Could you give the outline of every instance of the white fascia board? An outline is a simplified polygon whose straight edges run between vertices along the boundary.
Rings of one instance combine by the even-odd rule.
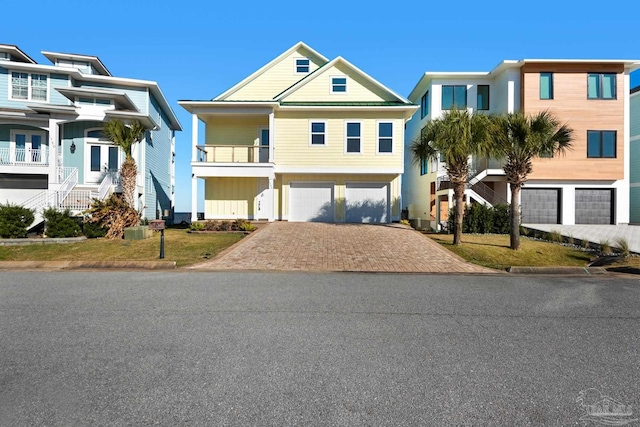
[[[279,102],[268,102],[264,101],[246,102],[211,101],[178,101],[179,105],[192,114],[268,114],[279,106]]]
[[[223,100],[249,83],[280,62],[296,50],[301,47],[311,52],[324,61],[329,62],[328,58],[324,57],[324,56],[301,41],[290,48],[244,79],[226,91],[213,98],[213,100]]]
[[[275,173],[273,164],[268,163],[256,164],[244,164],[238,165],[238,163],[217,163],[191,162],[192,175],[198,178],[227,177],[259,177],[275,179]]]
[[[402,174],[404,171],[403,167],[375,168],[356,168],[352,166],[339,167],[331,166],[325,167],[307,166],[309,167],[301,166],[279,166],[275,165],[275,173],[285,173],[298,174],[313,173],[336,174],[364,174],[393,175]]]

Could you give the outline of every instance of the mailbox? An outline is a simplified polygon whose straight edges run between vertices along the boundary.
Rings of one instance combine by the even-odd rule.
[[[163,220],[150,220],[149,223],[149,230],[156,231],[161,231],[165,229],[165,221]]]

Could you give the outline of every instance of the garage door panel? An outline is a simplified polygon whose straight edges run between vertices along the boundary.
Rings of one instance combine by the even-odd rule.
[[[345,191],[346,211],[346,222],[353,223],[385,223],[389,222],[388,187],[388,183],[347,183]]]
[[[522,223],[535,224],[559,224],[559,189],[523,189],[521,195],[521,201]]]
[[[612,189],[576,189],[575,194],[575,208],[576,224],[613,224],[613,207],[614,197]]]
[[[289,221],[296,222],[334,222],[335,216],[335,210],[333,190],[333,183],[300,182],[290,183],[289,198]]]

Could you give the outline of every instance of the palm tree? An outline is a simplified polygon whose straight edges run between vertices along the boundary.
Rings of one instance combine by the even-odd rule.
[[[550,157],[556,154],[564,154],[572,145],[574,131],[565,124],[561,124],[549,111],[543,111],[533,115],[528,116],[521,112],[511,113],[493,118],[494,128],[491,133],[494,157],[506,160],[503,167],[511,192],[511,221],[510,244],[511,249],[518,250],[520,246],[520,238],[519,219],[520,203],[519,198],[521,189],[532,171],[532,160],[541,157]]]
[[[132,156],[132,152],[133,146],[144,138],[146,131],[145,127],[137,120],[132,121],[129,125],[117,119],[112,119],[104,124],[103,129],[105,136],[115,145],[120,147],[124,152],[126,157],[121,167],[120,172],[122,184],[122,189],[124,201],[130,206],[134,206],[134,197],[136,184],[137,168],[136,163]]]
[[[421,136],[413,142],[410,148],[413,163],[419,166],[423,161],[436,160],[439,155],[443,156],[446,164],[445,168],[453,185],[455,202],[454,233],[453,245],[461,244],[464,209],[464,192],[470,169],[469,157],[476,154],[489,155],[488,132],[490,125],[490,120],[488,116],[471,114],[466,110],[459,110],[453,109],[444,113],[442,117],[428,122],[421,132]]]

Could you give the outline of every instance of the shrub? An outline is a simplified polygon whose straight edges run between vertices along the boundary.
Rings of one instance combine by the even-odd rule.
[[[105,237],[109,229],[104,227],[98,223],[90,222],[87,217],[82,223],[82,232],[85,237],[90,238],[96,238]]]
[[[567,244],[573,246],[575,245],[575,243],[573,235],[570,232],[569,235],[567,237]]]
[[[34,222],[34,212],[33,210],[17,205],[8,203],[6,204],[0,204],[0,237],[7,238],[23,238],[27,236],[28,227]]]
[[[484,234],[510,234],[510,228],[509,205],[497,205],[492,207],[479,203],[474,203],[465,207],[465,212],[463,220],[463,233]],[[454,218],[455,214],[454,209],[451,209],[449,214],[448,223],[448,229],[452,232],[454,225]]]
[[[628,241],[623,237],[619,237],[615,239],[615,241],[616,245],[620,251],[620,255],[624,257],[628,257],[630,254],[630,250]]]
[[[243,219],[237,219],[233,224],[233,228],[242,231],[254,231],[256,227],[248,221]]]
[[[613,254],[612,253],[612,251],[611,246],[609,240],[604,239],[599,242],[600,249],[599,247],[599,252],[601,256],[605,256]]]
[[[229,221],[221,221],[221,222],[218,227],[218,230],[221,231],[231,231],[232,229],[232,223]]]
[[[75,218],[73,218],[69,209],[62,211],[52,207],[44,210],[43,214],[46,226],[46,235],[51,238],[64,237],[75,237],[81,235],[81,230]]]
[[[194,222],[190,224],[190,229],[194,231],[201,231],[205,229],[205,224],[201,222]]]
[[[561,243],[563,240],[563,238],[561,234],[558,230],[553,230],[549,232],[547,236],[549,241],[556,243]]]
[[[217,221],[212,220],[208,220],[204,222],[203,226],[203,230],[210,231],[218,231],[218,226],[219,228]]]
[[[496,204],[493,208],[493,233],[498,234],[510,234],[511,221],[510,218],[510,206],[505,204]],[[522,235],[522,228],[521,233]]]
[[[585,239],[582,239],[581,242],[581,247],[586,250],[590,248],[590,245],[589,240]]]

